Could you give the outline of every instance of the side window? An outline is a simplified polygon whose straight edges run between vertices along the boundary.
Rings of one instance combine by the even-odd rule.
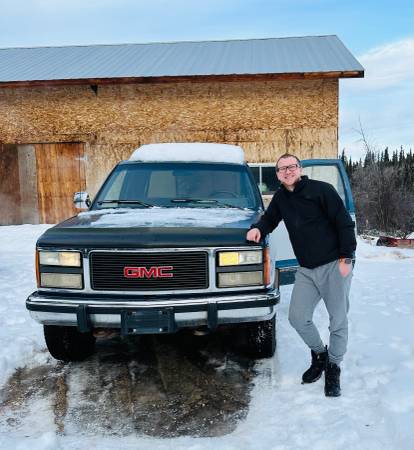
[[[249,166],[259,187],[259,189],[262,195],[268,195],[272,196],[279,186],[280,184],[276,177],[275,168],[275,164],[264,164],[260,165]]]
[[[342,178],[340,174],[337,166],[333,165],[314,165],[316,166],[303,167],[303,174],[308,176],[309,178],[329,183],[335,188],[345,204],[346,204],[346,199],[344,185]]]
[[[265,166],[261,167],[262,177],[262,189],[261,191],[263,195],[273,195],[276,190],[279,187],[280,183],[277,179],[274,166]]]

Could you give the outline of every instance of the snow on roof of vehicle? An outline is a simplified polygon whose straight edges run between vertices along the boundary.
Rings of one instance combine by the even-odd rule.
[[[194,162],[218,162],[244,164],[244,153],[242,148],[236,145],[207,143],[162,143],[160,144],[150,144],[144,145],[136,149],[132,154],[129,160],[132,161],[155,162],[167,161]]]

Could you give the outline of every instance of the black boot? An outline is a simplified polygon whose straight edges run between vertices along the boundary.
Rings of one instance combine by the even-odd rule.
[[[321,353],[316,353],[311,349],[311,355],[312,359],[311,366],[303,373],[302,378],[302,383],[312,383],[316,381],[321,377],[322,373],[325,369],[328,358],[328,354],[327,350]]]
[[[340,380],[340,367],[336,364],[332,363],[328,360],[325,371],[325,396],[330,397],[338,397],[341,395]]]

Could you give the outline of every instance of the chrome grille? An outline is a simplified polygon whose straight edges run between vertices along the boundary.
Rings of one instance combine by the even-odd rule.
[[[150,291],[208,289],[208,252],[147,252],[99,252],[90,253],[90,265],[91,287],[95,290],[126,291]],[[144,276],[137,278],[127,278],[124,274],[125,267],[140,268],[146,268]],[[150,268],[159,267],[172,267],[167,272],[173,275],[172,277],[156,277]]]

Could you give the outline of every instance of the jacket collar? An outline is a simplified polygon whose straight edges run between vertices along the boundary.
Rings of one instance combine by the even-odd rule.
[[[301,179],[295,186],[293,191],[290,191],[287,189],[285,187],[282,183],[281,186],[285,193],[292,194],[296,193],[302,190],[307,183],[308,179],[309,180],[308,176],[302,174]]]

